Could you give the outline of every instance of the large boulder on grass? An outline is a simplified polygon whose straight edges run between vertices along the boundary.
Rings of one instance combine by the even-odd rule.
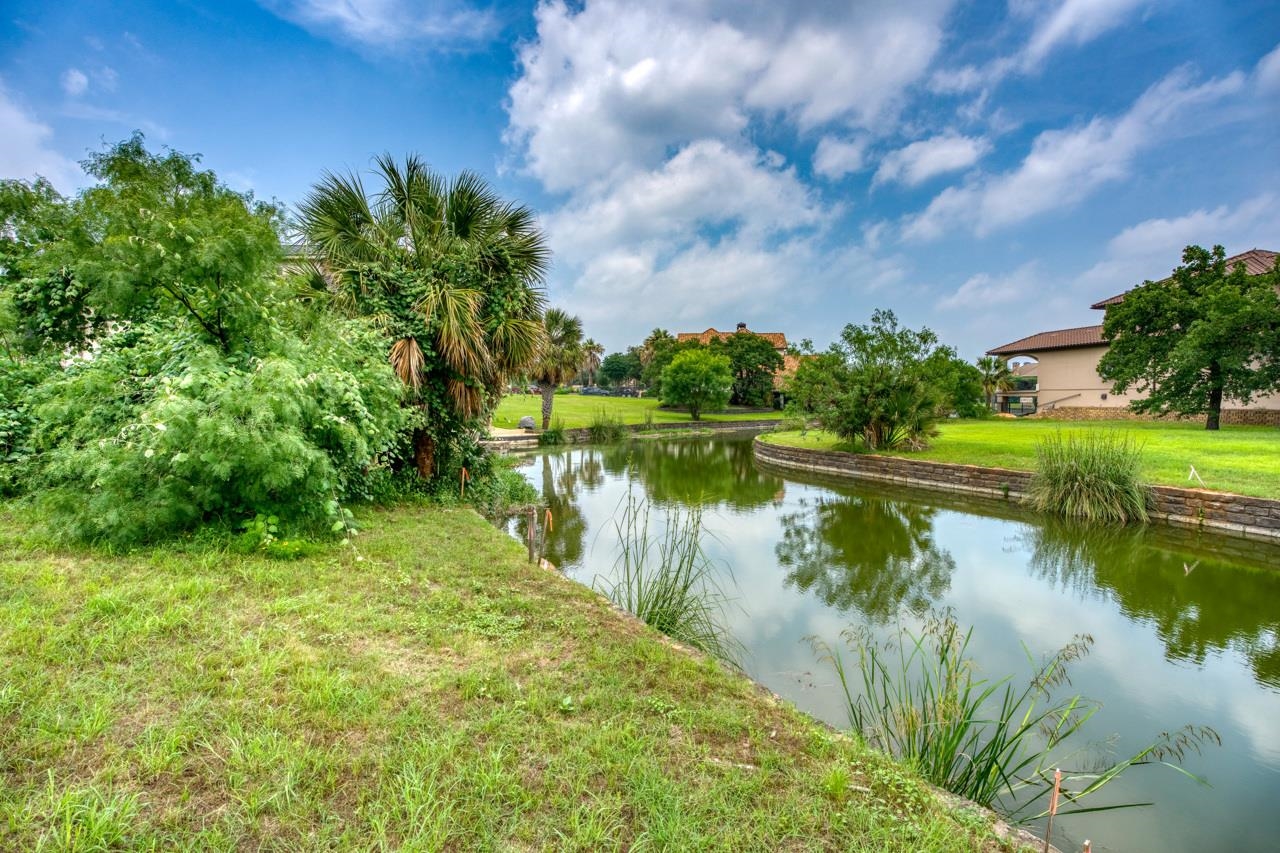
[[[535,419],[531,416],[524,416],[519,419],[518,424],[518,429],[531,430],[535,430]]]

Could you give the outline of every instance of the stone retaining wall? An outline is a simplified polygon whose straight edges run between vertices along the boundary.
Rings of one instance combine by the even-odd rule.
[[[1160,418],[1153,415],[1134,413],[1126,407],[1099,407],[1065,406],[1042,410],[1028,417],[1045,419],[1076,421],[1131,420],[1156,421],[1183,421],[1204,423],[1204,415],[1189,417],[1168,417]],[[1280,426],[1280,409],[1224,409],[1221,414],[1220,424],[1227,425]]]
[[[811,450],[771,444],[757,438],[753,445],[756,458],[784,467],[850,477],[1015,500],[1024,497],[1032,477],[1031,472],[864,454]],[[1155,486],[1153,490],[1153,517],[1177,525],[1215,530],[1253,538],[1280,540],[1280,501],[1205,490]]]
[[[631,433],[681,430],[734,431],[748,431],[776,428],[780,422],[779,418],[767,420],[672,422],[626,425],[626,429]],[[521,435],[492,436],[481,443],[492,450],[504,451],[539,447],[538,432],[529,432]],[[564,430],[565,444],[589,443],[591,439],[589,427]]]

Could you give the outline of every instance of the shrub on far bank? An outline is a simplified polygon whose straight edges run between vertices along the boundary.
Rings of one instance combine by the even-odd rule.
[[[1049,435],[1036,446],[1036,469],[1029,487],[1028,500],[1037,510],[1079,520],[1109,524],[1147,523],[1150,489],[1140,481],[1141,449],[1127,436],[1108,433],[1090,432],[1085,433]]]

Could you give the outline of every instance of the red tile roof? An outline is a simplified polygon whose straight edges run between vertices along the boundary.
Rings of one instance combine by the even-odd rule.
[[[1260,275],[1273,269],[1276,262],[1277,252],[1255,248],[1225,259],[1228,269],[1232,268],[1239,263],[1243,264],[1248,275]],[[1091,308],[1096,309],[1103,309],[1123,301],[1125,292],[1094,303]]]
[[[987,355],[1002,355],[1013,356],[1050,350],[1107,345],[1107,341],[1102,338],[1102,326],[1098,325],[1038,333],[987,351]]]
[[[719,331],[713,328],[709,328],[702,333],[677,333],[677,342],[684,342],[692,340],[696,340],[705,345],[710,343],[713,338],[723,340],[735,334],[735,331]],[[742,331],[757,335],[769,341],[777,349],[784,349],[788,346],[785,334],[780,332],[755,332],[749,329],[743,329]]]

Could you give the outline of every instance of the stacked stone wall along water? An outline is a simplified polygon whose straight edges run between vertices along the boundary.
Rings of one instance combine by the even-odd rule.
[[[1026,495],[1032,476],[1031,472],[864,454],[811,450],[774,445],[757,439],[754,444],[756,456],[764,461],[791,468],[1007,499],[1015,502]],[[1280,539],[1280,501],[1205,490],[1155,486],[1152,491],[1154,517],[1172,524],[1202,528],[1256,538]]]

